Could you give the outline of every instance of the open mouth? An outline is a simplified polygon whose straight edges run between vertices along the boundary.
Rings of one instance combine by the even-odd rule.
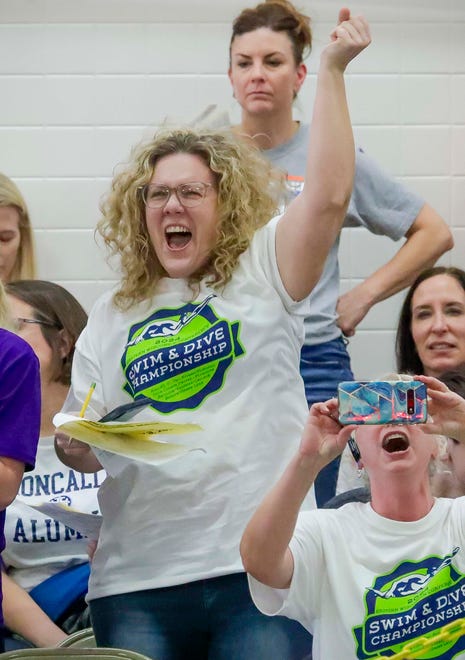
[[[166,240],[169,248],[174,250],[178,250],[184,248],[190,241],[192,237],[192,233],[186,228],[182,226],[174,226],[174,225],[167,228],[165,232]]]
[[[408,437],[402,433],[398,432],[394,432],[392,433],[388,433],[383,439],[382,443],[382,447],[386,452],[391,453],[397,453],[406,451],[410,445]]]

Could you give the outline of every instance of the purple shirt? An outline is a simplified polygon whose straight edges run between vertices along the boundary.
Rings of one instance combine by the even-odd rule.
[[[34,468],[36,451],[39,437],[41,408],[40,399],[40,383],[39,362],[33,350],[24,340],[9,332],[0,328],[0,457],[6,457],[25,463],[25,470],[30,470]],[[5,510],[0,512],[0,552],[5,548],[4,530]],[[0,625],[4,622],[0,612]]]

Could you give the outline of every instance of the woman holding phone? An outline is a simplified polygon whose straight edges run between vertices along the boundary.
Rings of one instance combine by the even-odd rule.
[[[432,421],[422,425],[382,425],[340,426],[336,399],[312,405],[299,449],[279,480],[263,501],[247,526],[241,544],[241,552],[254,602],[267,615],[285,615],[297,620],[314,635],[313,660],[379,657],[399,653],[406,644],[440,631],[445,624],[461,619],[465,615],[460,585],[465,576],[465,503],[464,499],[435,499],[431,491],[429,470],[438,453],[438,433],[465,444],[465,400],[435,378],[418,376],[428,388]],[[318,472],[343,449],[351,434],[355,432],[356,448],[370,479],[371,503],[352,502],[338,509],[299,512],[302,503]],[[430,651],[429,658],[465,658],[465,637],[452,639],[442,636]]]

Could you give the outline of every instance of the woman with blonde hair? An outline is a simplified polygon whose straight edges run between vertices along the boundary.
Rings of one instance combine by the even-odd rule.
[[[36,277],[36,268],[32,229],[26,203],[19,189],[13,181],[5,175],[0,172],[0,279],[4,282],[22,279],[32,279]]]
[[[405,645],[412,645],[410,657],[465,658],[465,638],[456,639],[439,634],[445,624],[463,620],[464,606],[462,586],[465,569],[465,498],[435,498],[431,490],[430,468],[439,453],[438,435],[447,435],[463,445],[465,441],[465,400],[434,377],[417,376],[427,387],[431,420],[424,424],[403,424],[340,426],[337,399],[312,405],[299,448],[278,480],[257,509],[243,535],[241,551],[254,601],[268,615],[285,615],[301,622],[314,635],[313,660],[389,657],[400,653]],[[300,512],[300,507],[318,472],[343,449],[353,432],[356,439],[353,449],[370,478],[371,502],[350,502],[341,508]],[[435,637],[435,644],[427,651],[420,646],[425,637]]]
[[[452,247],[452,236],[444,220],[422,199],[386,173],[361,149],[357,147],[353,193],[342,227],[365,227],[372,233],[389,237],[393,240],[406,239],[393,258],[352,289],[339,296],[339,233],[330,249],[321,278],[311,293],[309,313],[305,320],[305,339],[301,353],[300,371],[304,381],[308,405],[335,396],[339,382],[353,379],[346,338],[354,335],[357,327],[373,305],[409,285],[422,269],[433,264],[444,251]],[[287,175],[288,201],[297,196],[308,182],[305,170],[310,129],[308,124],[295,120],[293,106],[307,75],[305,60],[312,47],[311,19],[288,0],[269,0],[243,10],[233,21],[230,48],[229,76],[235,98],[241,109],[241,122],[233,128],[237,134],[253,142],[270,162]],[[320,506],[334,494],[338,464],[337,460],[319,474],[315,487],[317,501]],[[342,9],[340,19],[346,15],[347,9]]]
[[[88,597],[97,643],[102,646],[129,648],[163,660],[186,658],[205,660],[259,658],[300,659],[308,654],[308,635],[287,619],[269,620],[257,611],[250,600],[238,550],[240,535],[249,515],[298,442],[307,408],[298,366],[306,299],[320,274],[326,254],[340,227],[352,185],[354,147],[344,88],[344,68],[370,41],[368,26],[362,17],[348,18],[333,31],[332,41],[322,53],[313,118],[316,133],[308,159],[308,186],[283,215],[270,222],[279,202],[268,163],[252,148],[231,134],[180,130],[163,133],[135,151],[129,164],[115,175],[111,192],[104,203],[100,231],[111,252],[120,259],[121,281],[116,291],[103,296],[95,305],[75,350],[72,378],[72,395],[65,408],[79,410],[91,383],[97,383],[88,410],[97,419],[119,405],[146,397],[151,401],[143,416],[149,419],[199,423],[203,430],[195,440],[206,452],[193,452],[159,467],[126,460],[58,435],[56,443],[60,459],[75,469],[92,472],[103,466],[109,475],[99,493],[103,524],[92,563]]]

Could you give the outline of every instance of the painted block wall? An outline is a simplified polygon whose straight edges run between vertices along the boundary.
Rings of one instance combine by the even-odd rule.
[[[112,285],[116,276],[106,263],[93,231],[99,215],[98,200],[108,187],[114,167],[128,157],[131,146],[165,122],[183,123],[192,121],[211,103],[237,120],[239,116],[226,75],[231,21],[247,3],[234,0],[83,0],[0,0],[0,89],[0,170],[16,180],[28,201],[36,234],[40,277],[65,285],[89,308],[97,296]],[[456,246],[439,261],[464,267],[465,247],[465,9],[465,0],[358,0],[350,6],[354,13],[364,13],[371,23],[374,44],[351,65],[346,80],[356,140],[389,172],[419,193],[441,213],[453,230]],[[394,330],[403,293],[375,306],[363,322],[349,345],[356,377],[369,378],[393,369]],[[391,256],[399,245],[361,230],[344,230],[341,248],[341,290],[348,290]],[[314,50],[308,61],[309,75],[296,106],[296,119],[310,117],[319,52],[335,22],[340,4],[334,0],[303,0],[297,5],[313,17]]]

